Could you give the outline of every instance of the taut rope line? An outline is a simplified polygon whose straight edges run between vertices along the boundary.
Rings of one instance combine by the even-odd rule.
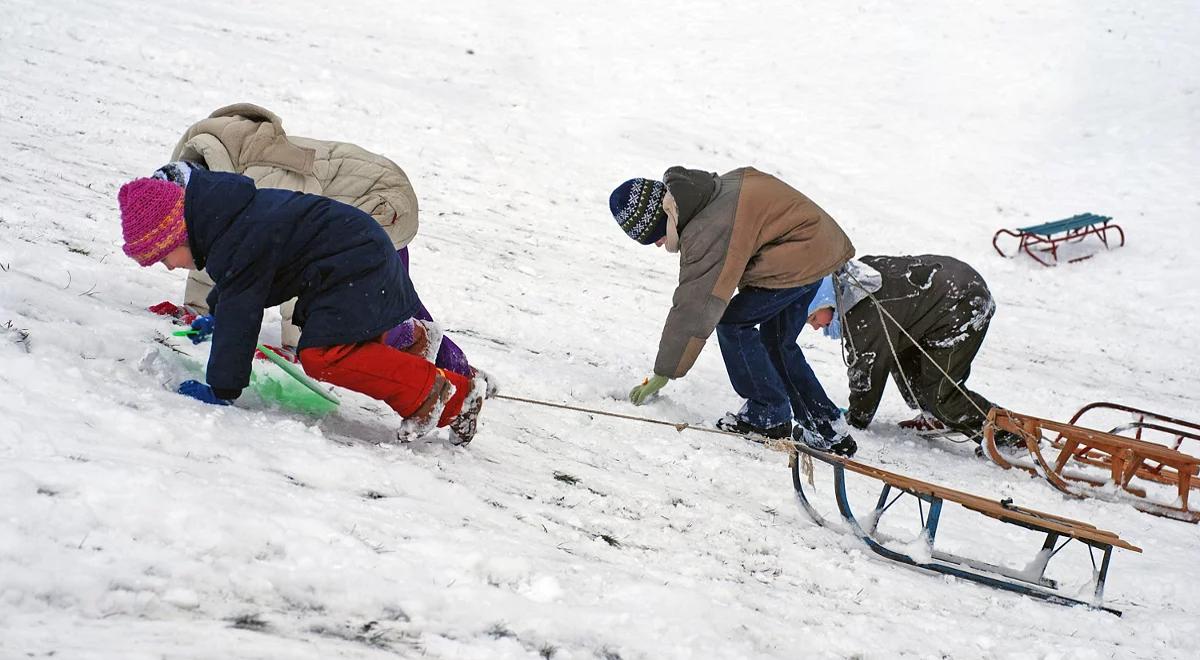
[[[600,410],[521,397],[500,394],[496,394],[492,398],[519,402],[547,407],[574,411],[647,423],[672,427],[678,432],[686,430],[694,430],[734,437],[747,440],[747,435],[701,426],[694,426],[688,423],[676,423],[645,417],[616,413]],[[787,451],[795,441],[791,439],[783,439],[773,440],[764,438],[763,444],[768,447],[780,451]]]

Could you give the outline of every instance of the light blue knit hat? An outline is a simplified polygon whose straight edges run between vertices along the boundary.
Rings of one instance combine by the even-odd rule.
[[[840,319],[837,311],[835,290],[832,276],[825,276],[821,281],[820,286],[808,308],[808,316],[823,308],[830,308],[834,310],[834,315],[832,321],[824,330],[825,335],[834,339],[841,339],[841,333]]]

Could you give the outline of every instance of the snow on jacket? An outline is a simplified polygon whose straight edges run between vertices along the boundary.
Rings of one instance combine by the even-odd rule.
[[[216,284],[207,301],[217,323],[207,371],[208,384],[219,391],[239,391],[247,386],[264,309],[296,297],[295,322],[304,329],[299,348],[355,343],[377,337],[414,314],[420,303],[398,255],[384,231],[361,210],[324,197],[276,189],[257,190],[249,178],[234,174],[193,170],[185,194],[185,221],[196,266],[207,269]]]
[[[680,280],[662,333],[654,373],[672,378],[683,377],[691,368],[737,288],[752,287],[775,289],[807,285],[836,270],[855,254],[852,243],[833,218],[805,196],[777,178],[748,167],[720,175],[673,166],[663,177],[679,208],[680,256]]]
[[[879,311],[875,301],[925,350],[939,350],[953,347],[970,333],[984,329],[995,311],[993,298],[983,278],[969,265],[951,257],[936,255],[913,256],[865,256],[858,260],[877,271],[881,282],[872,295],[850,296],[848,291],[857,285],[842,274],[838,276],[838,303],[840,308],[849,297],[849,309],[841,308],[844,318],[843,339],[848,367],[849,396],[848,421],[858,428],[866,428],[875,414],[897,355],[913,347],[913,342]],[[863,282],[869,289],[874,285]]]
[[[416,235],[418,227],[418,205],[412,186],[402,169],[389,159],[348,143],[287,136],[278,115],[250,103],[240,103],[218,109],[207,118],[189,127],[176,146],[170,160],[184,160],[203,163],[209,170],[245,174],[260,188],[280,188],[325,196],[355,207],[372,216],[386,231],[396,250],[406,246]]]

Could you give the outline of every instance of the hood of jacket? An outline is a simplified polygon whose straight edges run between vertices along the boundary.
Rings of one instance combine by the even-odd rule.
[[[277,188],[321,195],[353,206],[371,215],[385,230],[397,249],[406,246],[418,232],[418,202],[408,177],[399,166],[387,158],[350,143],[288,136],[279,117],[267,109],[248,103],[238,103],[218,109],[186,130],[172,153],[172,159],[199,163],[213,172],[233,172],[250,177],[257,188]]]
[[[834,275],[837,285],[836,296],[837,308],[840,314],[844,314],[848,312],[864,299],[878,292],[882,287],[882,276],[880,272],[861,260],[851,259],[840,269]]]
[[[664,175],[664,182],[675,201],[678,211],[677,229],[681,234],[685,227],[715,196],[718,186],[717,175],[713,173],[676,166],[668,169]]]
[[[212,245],[228,230],[230,225],[254,199],[256,190],[250,178],[240,177],[232,184],[228,178],[214,177],[202,170],[195,170],[189,178],[185,191],[185,223],[187,227],[189,243],[197,269],[204,269]]]

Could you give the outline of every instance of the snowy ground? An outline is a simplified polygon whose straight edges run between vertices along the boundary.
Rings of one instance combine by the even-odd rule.
[[[905,439],[893,427],[907,412],[893,389],[870,432],[859,434],[862,460],[956,488],[1090,521],[1145,548],[1143,555],[1117,551],[1106,596],[1125,617],[1057,606],[903,569],[870,555],[845,534],[816,527],[796,508],[782,455],[725,437],[500,401],[489,402],[473,447],[383,445],[398,420],[353,394],[336,414],[318,419],[247,403],[216,410],[172,393],[185,369],[153,336],[172,329],[143,308],[182,293],[182,274],[138,267],[121,254],[115,190],[162,163],[185,126],[228,102],[255,101],[278,112],[292,134],[349,140],[388,154],[407,169],[422,200],[422,231],[412,246],[415,279],[431,310],[512,395],[702,424],[737,406],[713,341],[691,374],[643,409],[619,399],[649,372],[677,268],[666,253],[636,246],[615,229],[604,202],[615,183],[677,164],[720,171],[747,164],[782,176],[834,214],[863,254],[948,253],[974,264],[990,283],[1000,305],[971,384],[1012,409],[1065,420],[1080,404],[1101,398],[1197,418],[1200,173],[1200,10],[1194,2],[633,3],[349,2],[340,7],[300,0],[283,5],[9,0],[0,34],[0,657],[96,658],[435,658],[1194,657],[1200,626],[1199,529],[1142,514],[1119,502],[1065,500],[1048,486],[989,466],[958,445]],[[1053,271],[992,253],[991,232],[1089,211],[1115,216],[1130,235],[1127,247]],[[1029,535],[950,507],[942,527],[948,547],[1022,565]],[[801,342],[835,401],[846,401],[837,344],[806,332]]]

